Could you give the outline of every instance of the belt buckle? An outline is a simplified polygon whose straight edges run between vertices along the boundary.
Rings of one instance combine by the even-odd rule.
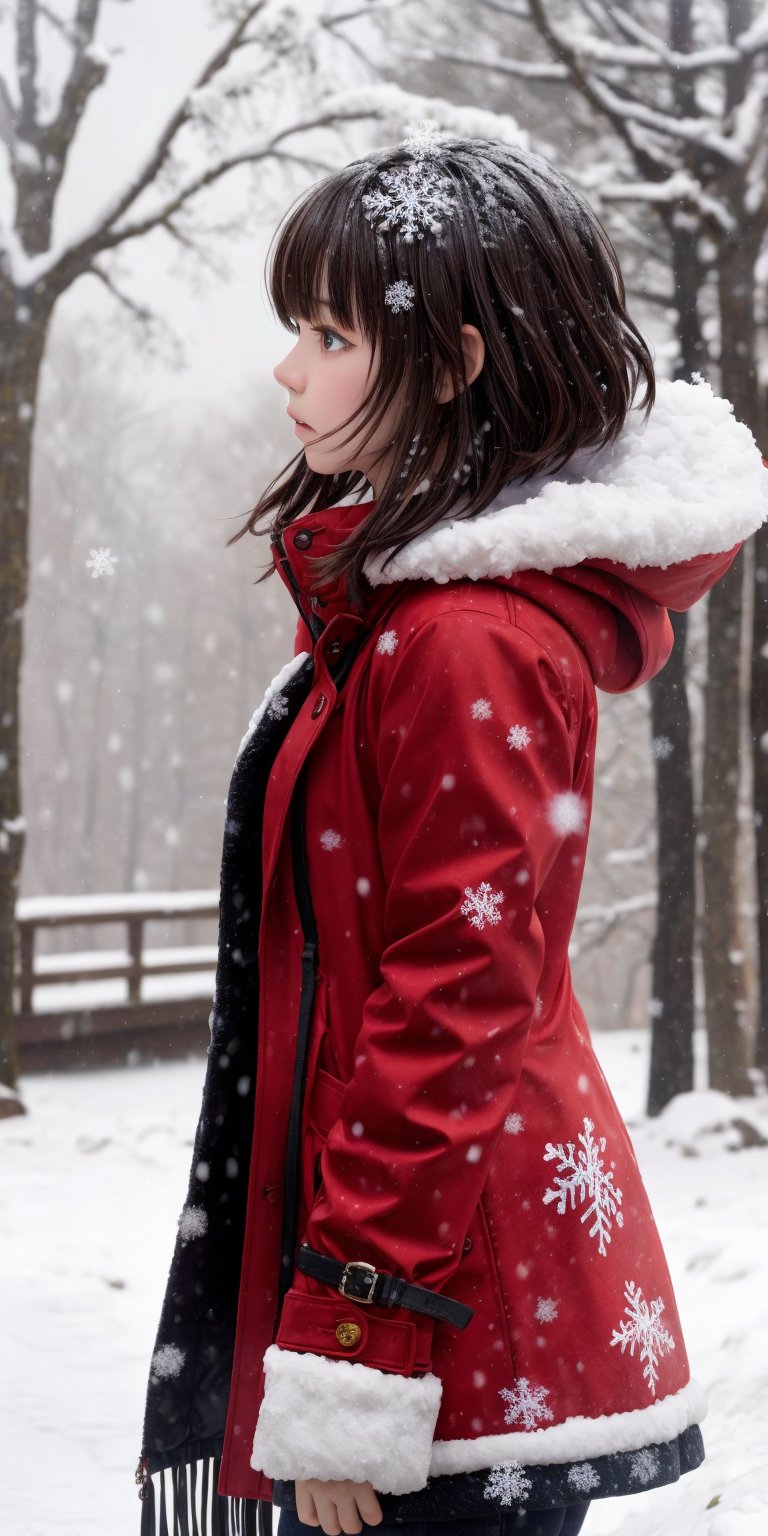
[[[345,1297],[349,1295],[344,1288],[348,1273],[352,1269],[359,1268],[371,1272],[373,1276],[370,1288],[372,1293],[378,1276],[375,1266],[365,1261],[348,1261],[345,1266],[338,1288],[339,1292]],[[368,1297],[356,1296],[348,1297],[362,1304],[373,1304],[373,1297],[370,1293]]]

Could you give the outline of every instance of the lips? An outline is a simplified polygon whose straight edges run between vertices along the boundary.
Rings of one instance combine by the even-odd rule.
[[[309,430],[313,430],[311,425],[297,418],[289,411],[288,414],[298,427],[303,427]]]

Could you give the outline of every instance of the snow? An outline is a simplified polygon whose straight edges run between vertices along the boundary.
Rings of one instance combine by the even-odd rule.
[[[0,1221],[4,1246],[0,1293],[4,1536],[103,1536],[104,1531],[138,1532],[140,1508],[133,1476],[141,1444],[144,1395],[167,1272],[185,1196],[205,1069],[204,1057],[189,1061],[87,1073],[26,1075],[20,1085],[30,1114],[0,1122],[4,1176],[0,1191]],[[764,1425],[768,1400],[768,1322],[764,1301],[766,1260],[765,1189],[768,1178],[768,1098],[735,1101],[702,1086],[675,1101],[652,1123],[642,1115],[650,1040],[641,1030],[596,1035],[597,1053],[627,1123],[667,1254],[694,1375],[706,1386],[710,1407],[703,1426],[707,1457],[701,1468],[670,1487],[592,1503],[587,1536],[763,1536],[768,1527],[768,1458]],[[696,1035],[697,1082],[704,1084],[705,1041]],[[648,1472],[647,1450],[638,1452],[636,1482],[641,1491]],[[743,1121],[760,1139],[744,1146]]]

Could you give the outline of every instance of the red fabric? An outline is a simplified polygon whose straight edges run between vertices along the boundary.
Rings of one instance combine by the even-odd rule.
[[[435,1440],[510,1433],[503,1392],[522,1378],[542,1389],[550,1422],[644,1408],[654,1402],[640,1362],[610,1344],[626,1315],[626,1285],[637,1284],[648,1304],[658,1297],[675,1346],[659,1360],[656,1399],[675,1392],[689,1380],[689,1367],[669,1271],[629,1136],[593,1051],[587,1024],[572,987],[567,953],[582,881],[592,800],[598,685],[611,692],[635,687],[665,665],[673,639],[665,602],[688,608],[734,559],[737,549],[667,569],[629,571],[605,560],[547,574],[528,570],[501,580],[401,583],[374,588],[362,612],[351,610],[341,583],[323,594],[325,629],[314,647],[315,679],[271,771],[265,809],[258,1060],[254,1136],[237,1336],[220,1492],[269,1499],[272,1481],[250,1467],[250,1448],[263,1394],[262,1358],[270,1342],[412,1375],[431,1368],[444,1383]],[[300,1239],[340,1260],[362,1259],[469,1304],[476,1314],[463,1332],[398,1309],[353,1304],[298,1270],[277,1319],[283,1156],[290,1103],[302,940],[293,892],[287,812],[298,772],[307,760],[306,846],[320,957],[311,1036],[305,1108]],[[583,1149],[585,1137],[621,1197],[602,1236],[584,1200],[556,1209],[557,1144]],[[366,503],[308,515],[286,531],[287,560],[304,594],[313,590],[307,562],[372,510]],[[368,633],[338,702],[326,659],[363,629]],[[336,1326],[361,1314],[362,1335],[353,1352],[336,1347]],[[309,631],[300,619],[294,653],[313,648]],[[311,552],[293,544],[298,528],[313,530]]]

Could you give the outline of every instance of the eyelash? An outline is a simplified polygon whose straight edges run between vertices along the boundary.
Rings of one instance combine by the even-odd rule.
[[[348,344],[334,331],[327,328],[317,327],[313,327],[312,330],[321,337],[332,336],[341,343],[341,351],[347,350]],[[299,335],[299,326],[297,322],[291,322],[287,328],[295,335]],[[336,355],[328,349],[321,348],[328,355]]]

